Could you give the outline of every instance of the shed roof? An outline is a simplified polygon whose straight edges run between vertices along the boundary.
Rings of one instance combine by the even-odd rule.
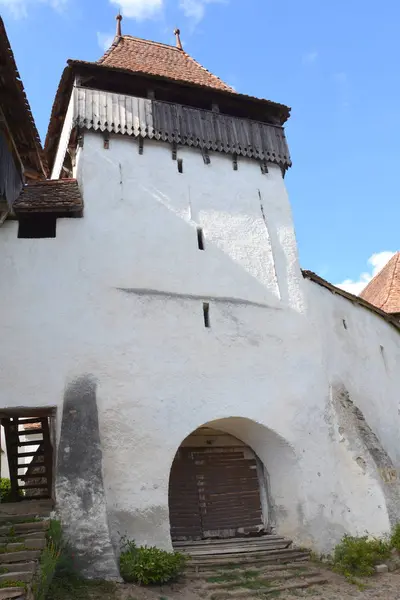
[[[83,209],[83,202],[77,181],[74,179],[63,179],[59,180],[49,180],[32,183],[24,187],[22,193],[14,204],[14,210],[17,217],[31,214],[50,213],[64,215],[80,216]]]
[[[359,296],[369,302],[378,308],[390,314],[400,313],[400,252],[397,252],[382,269],[369,283]]]
[[[20,76],[2,18],[0,17],[0,92],[1,100],[0,104],[9,129],[28,176],[45,178],[46,174],[46,167],[44,155],[39,136]]]

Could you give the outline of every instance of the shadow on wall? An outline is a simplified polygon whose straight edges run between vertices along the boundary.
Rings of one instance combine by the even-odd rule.
[[[119,575],[109,535],[102,471],[102,451],[99,430],[97,400],[97,381],[92,375],[86,373],[68,384],[65,392],[63,410],[61,433],[58,451],[57,477],[56,484],[57,508],[61,518],[67,539],[74,550],[76,567],[86,577],[90,579],[100,578],[118,581]]]
[[[299,483],[299,465],[295,452],[289,443],[274,431],[250,419],[241,417],[230,417],[207,422],[200,426],[202,428],[213,429],[233,436],[242,442],[252,450],[258,460],[258,474],[260,486],[260,495],[263,517],[264,530],[271,532],[277,530],[279,534],[294,537],[301,526],[300,522],[302,511],[303,500],[301,496],[301,487]],[[188,435],[179,447],[182,448],[189,436]]]

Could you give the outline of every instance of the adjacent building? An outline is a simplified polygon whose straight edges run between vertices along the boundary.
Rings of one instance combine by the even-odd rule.
[[[369,282],[360,295],[363,299],[392,316],[396,318],[400,319],[400,252],[397,252],[377,275]]]

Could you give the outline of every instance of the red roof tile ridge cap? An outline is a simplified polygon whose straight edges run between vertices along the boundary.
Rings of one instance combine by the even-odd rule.
[[[392,258],[391,260],[396,259],[392,262],[394,262],[392,275],[387,294],[385,301],[381,304],[380,308],[383,309],[383,308],[388,302],[393,288],[395,277],[400,259],[400,252],[397,252]],[[385,267],[380,271],[382,272]],[[389,261],[386,266],[388,265],[390,261]]]
[[[122,39],[130,40],[142,43],[158,46],[166,48],[171,49],[178,52],[182,52],[180,49],[173,45],[168,44],[161,42],[140,38],[133,36],[127,34],[122,36]]]
[[[193,62],[199,67],[214,78],[218,80],[221,83],[229,90],[235,93],[236,93],[236,90],[223,81],[222,79],[210,71],[200,63],[184,50],[182,50],[182,51],[178,49],[179,51],[183,52],[184,55]]]

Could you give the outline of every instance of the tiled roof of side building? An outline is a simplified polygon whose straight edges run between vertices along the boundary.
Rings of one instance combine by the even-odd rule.
[[[30,184],[25,186],[20,196],[14,204],[14,211],[17,216],[22,216],[37,213],[56,213],[60,215],[67,215],[80,216],[83,209],[83,201],[76,179],[62,179],[60,180],[48,180]]]
[[[44,178],[47,174],[47,167],[44,154],[39,136],[26,94],[20,76],[2,18],[0,17],[0,93],[1,99],[0,104],[25,169],[25,176],[35,178]]]
[[[235,90],[207,70],[183,50],[177,47],[124,35],[116,38],[111,47],[97,63],[101,65],[126,69],[138,73],[164,77],[172,80],[205,86],[234,93]]]
[[[400,313],[400,252],[397,252],[377,275],[373,278],[360,295],[361,298],[369,302],[387,313],[391,314]]]

